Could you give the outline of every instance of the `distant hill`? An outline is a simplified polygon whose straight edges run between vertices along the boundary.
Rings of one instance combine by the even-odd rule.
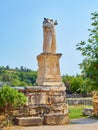
[[[20,68],[16,67],[15,69],[11,68],[7,65],[6,67],[2,66],[0,66],[0,81],[2,84],[5,83],[9,83],[11,87],[12,86],[30,86],[35,85],[37,76],[37,71],[34,71],[25,67],[21,66]]]

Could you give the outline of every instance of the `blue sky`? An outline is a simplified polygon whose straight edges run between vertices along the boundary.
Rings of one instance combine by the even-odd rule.
[[[46,17],[51,18],[58,21],[58,25],[56,27],[57,50],[57,53],[61,53],[63,54],[60,60],[60,64],[61,74],[66,74],[73,75],[80,74],[79,63],[81,63],[83,58],[78,50],[77,52],[76,49],[76,44],[82,40],[83,40],[87,41],[89,32],[88,33],[88,28],[92,27],[91,26],[91,22],[93,21],[90,20],[92,11],[93,12],[98,12],[98,0],[47,0],[49,1],[43,0],[0,0],[0,66],[4,66],[8,65],[13,68],[22,66],[29,68],[33,70],[37,70],[38,68],[36,57],[41,53],[42,53],[43,39],[43,31],[42,26],[43,18]]]

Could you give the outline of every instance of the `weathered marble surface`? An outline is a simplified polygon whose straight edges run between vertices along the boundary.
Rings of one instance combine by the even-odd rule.
[[[59,124],[57,123],[64,124],[65,121],[65,124],[68,123],[69,119],[68,118],[68,106],[64,103],[66,102],[65,93],[65,88],[64,86],[60,87],[62,86],[59,86],[55,87],[57,86],[52,87],[50,86],[46,87],[40,86],[34,86],[32,87],[28,87],[24,89],[22,89],[18,90],[22,92],[27,96],[28,100],[25,106],[21,107],[22,108],[13,111],[13,115],[16,117],[43,117],[44,120],[42,121],[46,124],[48,123],[49,125],[49,119],[53,117],[52,116],[52,114],[54,118],[52,119],[56,119],[54,120],[55,121],[51,120],[56,123],[53,124]],[[23,121],[22,118],[20,119],[17,118],[18,124],[22,124],[18,122],[20,122],[22,120],[23,123],[25,121],[23,118]],[[60,119],[60,121],[58,122],[57,122],[56,118],[57,116],[58,120]],[[62,116],[62,120],[61,121],[61,116]],[[59,117],[60,115],[60,118]],[[50,123],[51,125],[51,122]]]
[[[49,85],[53,86],[57,85],[59,86],[61,85],[62,87],[62,78],[60,73],[60,69],[59,60],[62,54],[57,54],[45,53],[41,53],[41,54],[37,56],[39,70],[38,68],[38,72],[37,83],[39,85],[47,86]]]
[[[18,118],[14,119],[15,124],[19,125],[20,126],[34,126],[32,125],[36,126],[35,125],[39,126],[43,124],[43,118],[39,117],[16,117]]]
[[[57,21],[53,21],[53,20],[48,18],[44,18],[43,25],[43,53],[55,53],[56,51],[56,36],[55,27],[53,26],[57,25]]]

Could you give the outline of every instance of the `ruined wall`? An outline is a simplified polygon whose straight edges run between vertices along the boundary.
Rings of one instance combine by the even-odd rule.
[[[19,108],[21,109],[15,110],[13,111],[13,115],[16,116],[44,116],[46,114],[54,114],[52,113],[61,114],[66,114],[68,113],[68,109],[66,104],[65,103],[65,88],[63,87],[46,87],[34,86],[33,88],[29,88],[22,90],[18,90],[22,92],[27,96],[28,100],[27,104],[23,107]]]

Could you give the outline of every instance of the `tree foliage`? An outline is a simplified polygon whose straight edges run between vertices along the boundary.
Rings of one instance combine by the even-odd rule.
[[[0,108],[4,110],[7,108],[7,110],[10,109],[19,107],[24,104],[25,104],[27,100],[25,96],[23,96],[25,95],[19,92],[13,88],[10,87],[6,85],[0,89]]]
[[[22,66],[19,68],[16,67],[15,69],[10,68],[8,65],[6,67],[2,66],[0,66],[0,82],[4,82],[8,83],[12,86],[31,86],[35,84],[37,76],[37,71],[32,71],[32,70]]]
[[[70,92],[73,93],[84,94],[88,94],[90,91],[92,87],[91,85],[90,87],[89,81],[86,79],[85,81],[83,77],[79,75],[75,76],[71,76],[67,75],[65,76],[63,76],[62,79],[65,84],[66,87],[69,94]]]
[[[75,46],[77,46],[77,50],[79,50],[84,57],[84,59],[80,65],[81,70],[82,68],[82,73],[84,77],[89,79],[90,85],[94,86],[91,88],[94,89],[98,89],[97,85],[98,87],[98,13],[94,12],[95,13],[91,13],[91,17],[92,15],[91,20],[93,21],[91,25],[92,25],[92,28],[87,30],[90,32],[89,37],[87,42],[83,41],[82,41]]]

